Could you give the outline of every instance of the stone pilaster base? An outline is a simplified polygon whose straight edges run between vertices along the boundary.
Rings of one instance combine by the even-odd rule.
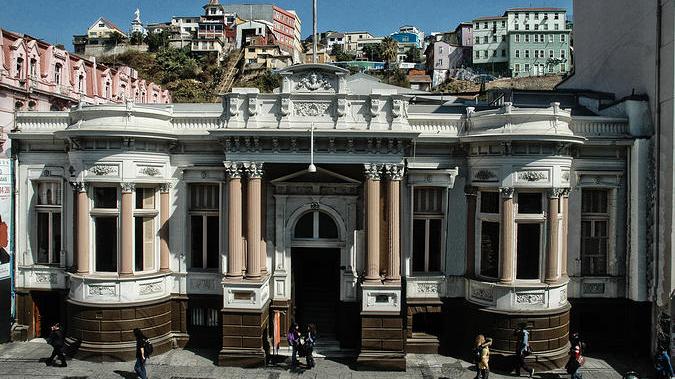
[[[403,325],[403,318],[400,313],[392,314],[385,314],[361,313],[361,351],[357,359],[357,365],[363,369],[395,371],[405,371],[406,367],[405,352],[405,343]]]
[[[514,364],[514,354],[516,349],[518,338],[515,331],[521,323],[526,324],[530,334],[530,343],[533,353],[526,360],[529,366],[538,371],[543,370],[549,370],[563,367],[567,360],[569,351],[569,323],[570,307],[568,305],[561,310],[541,312],[503,312],[485,309],[473,305],[468,317],[473,321],[474,335],[482,334],[493,339],[493,343],[491,347],[491,366],[504,369],[511,369]]]
[[[267,329],[269,322],[269,316],[267,303],[262,310],[246,310],[222,309],[222,322],[223,332],[222,347],[218,357],[218,363],[220,366],[243,367],[257,367],[264,366],[266,362],[266,358],[270,350],[269,342],[267,336]]]
[[[140,328],[153,344],[155,356],[171,349],[173,345],[171,303],[169,298],[155,302],[118,306],[105,305],[101,306],[85,305],[68,301],[67,305],[68,311],[69,326],[66,330],[67,338],[72,353],[79,359],[99,361],[126,361],[135,359],[135,338],[133,334],[133,328]]]
[[[440,339],[443,335],[444,327],[442,317],[442,302],[429,299],[407,299],[406,306],[406,319],[407,323],[406,332],[406,353],[438,354],[440,349]]]
[[[189,336],[187,332],[188,297],[183,295],[175,294],[171,298],[171,326],[174,342],[174,347],[184,348],[187,344],[189,340]]]

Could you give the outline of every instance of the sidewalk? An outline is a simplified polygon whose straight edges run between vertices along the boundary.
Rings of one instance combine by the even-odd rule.
[[[150,378],[182,379],[249,378],[279,379],[288,378],[356,378],[373,379],[412,378],[447,378],[472,379],[476,376],[471,364],[445,356],[429,354],[411,354],[407,355],[408,367],[407,372],[372,372],[356,371],[351,360],[332,358],[317,359],[317,367],[309,371],[290,372],[288,368],[289,358],[275,366],[253,369],[220,367],[213,364],[218,352],[212,351],[175,349],[167,353],[151,357],[147,364],[147,370]],[[51,347],[42,340],[36,340],[29,342],[8,343],[0,345],[0,378],[67,378],[136,379],[133,370],[133,362],[116,362],[100,363],[75,360],[69,360],[66,368],[45,366],[44,360],[51,354]],[[582,370],[584,379],[610,379],[621,378],[621,374],[603,359],[588,358],[586,366]],[[535,378],[554,379],[570,377],[560,370],[553,372],[535,374]],[[515,378],[512,376],[490,373],[490,379]]]

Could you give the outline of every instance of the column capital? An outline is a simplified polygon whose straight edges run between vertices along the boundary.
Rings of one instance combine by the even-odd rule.
[[[71,181],[70,184],[75,192],[87,192],[89,187],[89,183],[82,181]]]
[[[388,178],[393,181],[402,181],[405,171],[404,165],[400,164],[384,164],[383,170],[387,177]]]
[[[135,188],[135,183],[133,182],[121,182],[120,185],[121,189],[123,193],[127,193],[134,192]]]
[[[242,172],[242,163],[240,162],[228,161],[224,161],[223,163],[226,169],[226,174],[230,179],[234,179],[241,178]]]
[[[466,196],[477,196],[478,190],[478,188],[473,186],[465,186],[464,191]]]
[[[366,163],[364,165],[364,172],[367,179],[372,180],[379,181],[382,170],[382,164]]]
[[[514,190],[514,188],[512,187],[500,187],[499,190],[503,198],[508,199],[513,198]]]
[[[560,188],[561,192],[560,196],[564,197],[568,197],[571,189],[569,188]]]
[[[552,188],[547,190],[547,196],[550,198],[558,198],[564,195],[565,188]]]
[[[253,162],[244,162],[243,165],[243,169],[246,173],[247,176],[251,179],[258,179],[262,178],[264,172],[263,167],[264,162],[257,162],[251,161]]]
[[[172,184],[167,182],[168,183],[160,183],[159,185],[159,189],[160,193],[168,193],[170,189],[172,186]]]

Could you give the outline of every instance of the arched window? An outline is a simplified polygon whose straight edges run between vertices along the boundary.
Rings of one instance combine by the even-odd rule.
[[[106,81],[105,86],[105,90],[104,97],[107,99],[111,98],[110,97],[110,82],[108,81]]]
[[[296,224],[294,232],[294,238],[299,239],[337,239],[339,235],[337,226],[331,216],[324,212],[318,211],[312,211],[305,214],[299,218]]]
[[[78,90],[80,93],[84,93],[84,75],[82,74],[80,74],[78,78]]]
[[[56,63],[55,65],[54,76],[54,80],[55,84],[61,84],[61,78],[62,66],[60,63]]]

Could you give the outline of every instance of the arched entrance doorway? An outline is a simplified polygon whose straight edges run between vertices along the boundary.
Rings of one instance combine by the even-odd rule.
[[[339,307],[340,295],[340,242],[338,226],[329,213],[318,210],[311,210],[299,217],[293,230],[291,259],[292,265],[291,292],[293,316],[303,329],[310,323],[314,323],[317,327],[319,336],[323,341],[338,340],[339,322],[336,311]]]

